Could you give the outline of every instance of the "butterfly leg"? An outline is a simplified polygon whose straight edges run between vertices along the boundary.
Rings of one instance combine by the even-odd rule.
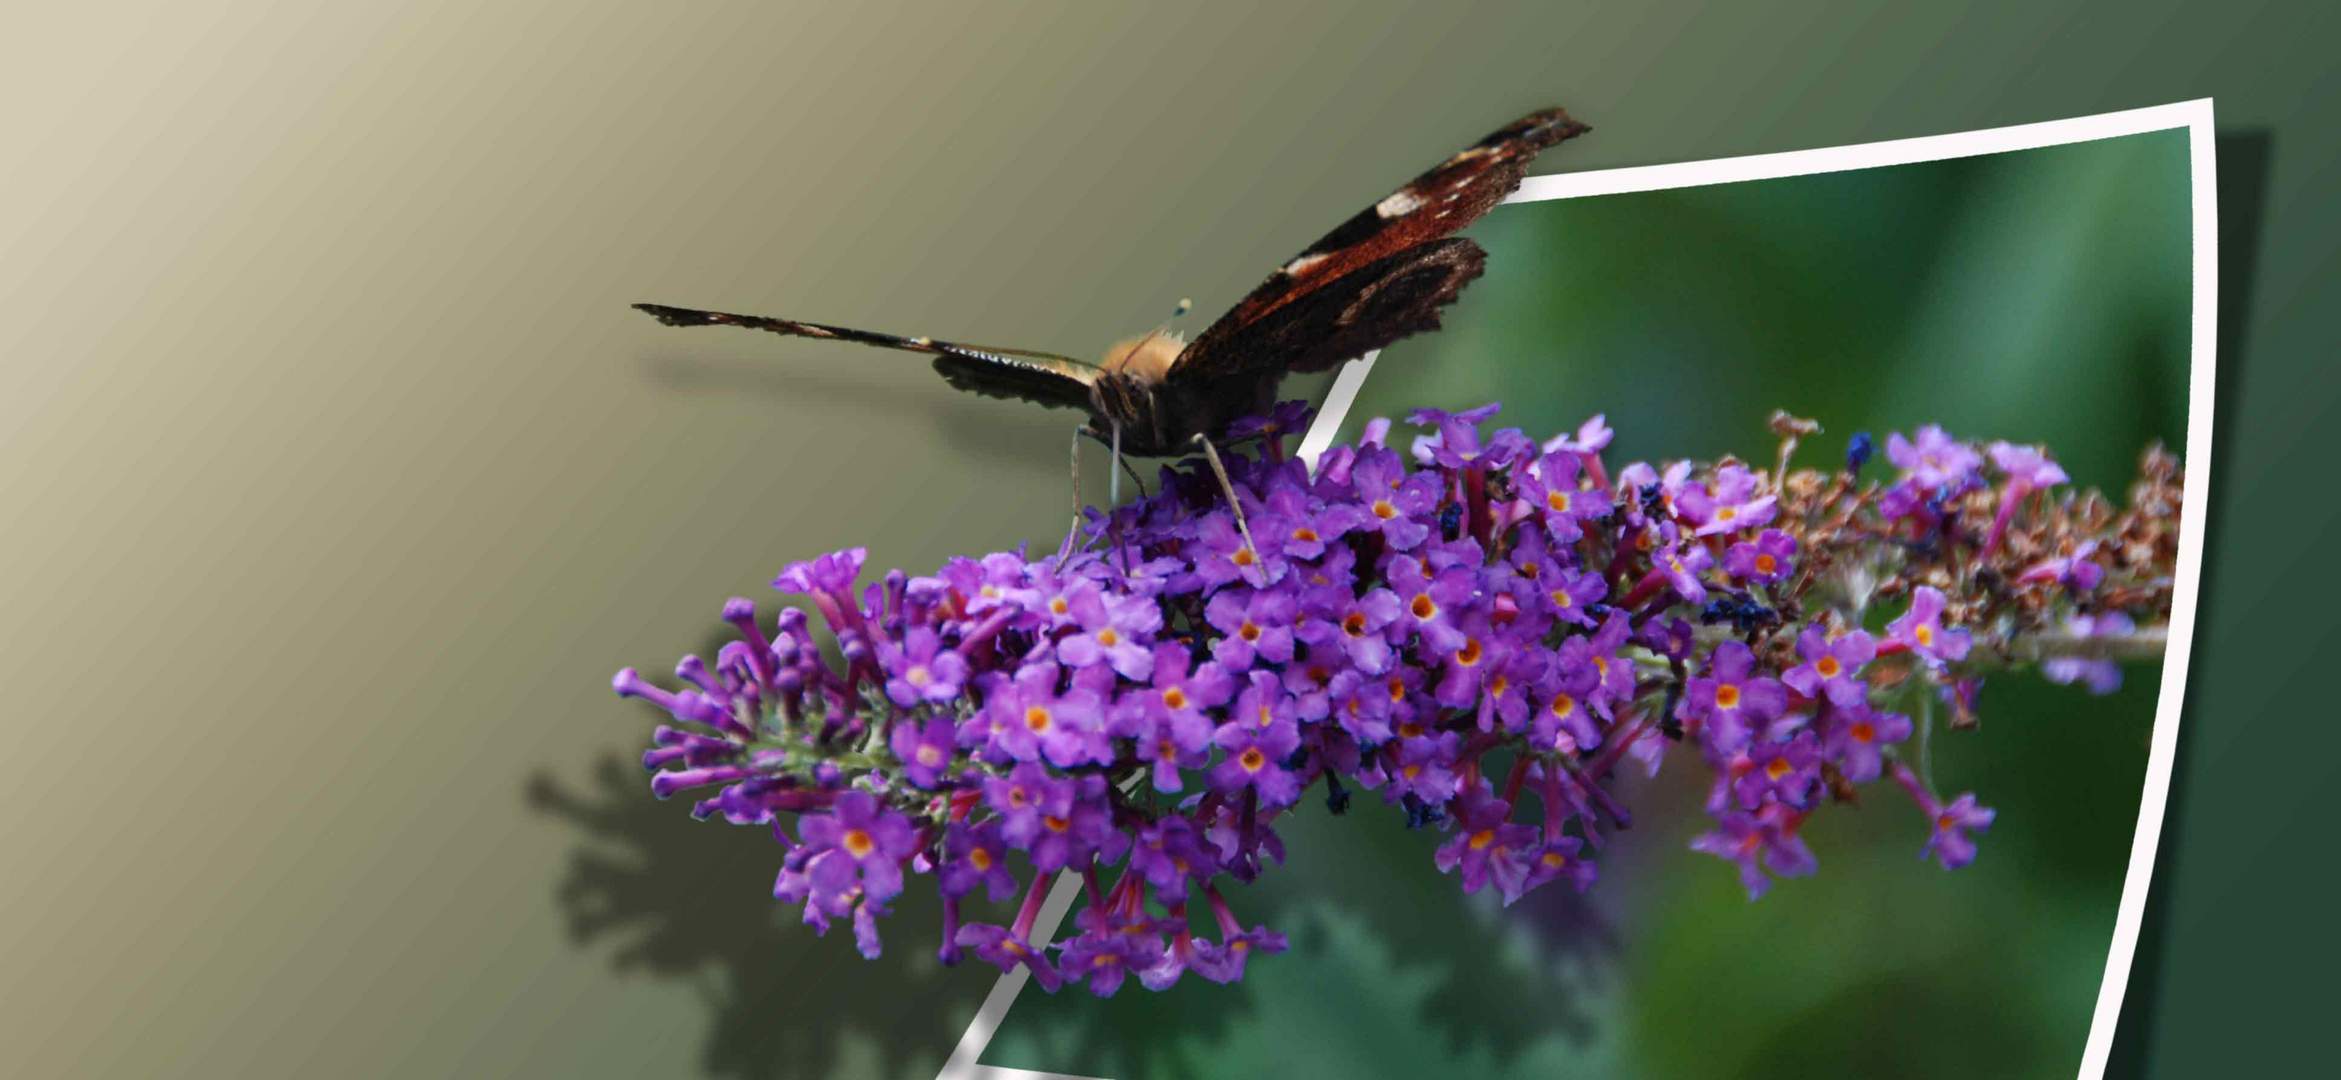
[[[1072,505],[1071,526],[1058,554],[1057,560],[1060,565],[1072,554],[1082,521],[1082,503],[1080,481],[1081,440],[1084,434],[1084,428],[1076,426],[1071,445],[1070,465]]]
[[[1205,435],[1197,434],[1194,440],[1200,444],[1230,506],[1237,526],[1246,546],[1256,553],[1259,549],[1249,532],[1247,522],[1229,476],[1219,455],[1211,441]]]

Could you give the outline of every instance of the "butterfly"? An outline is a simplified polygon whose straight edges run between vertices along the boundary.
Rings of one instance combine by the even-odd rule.
[[[1087,411],[1086,432],[1133,456],[1175,456],[1223,435],[1231,422],[1266,411],[1286,374],[1322,371],[1411,335],[1439,328],[1442,309],[1484,271],[1485,252],[1468,238],[1453,237],[1518,187],[1530,162],[1544,149],[1591,130],[1556,108],[1530,113],[1475,142],[1345,221],[1279,268],[1190,342],[1163,328],[1110,346],[1098,364],[1035,350],[974,345],[771,317],[643,304],[634,306],[669,326],[732,326],[930,354],[935,368],[953,387],[979,394]]]

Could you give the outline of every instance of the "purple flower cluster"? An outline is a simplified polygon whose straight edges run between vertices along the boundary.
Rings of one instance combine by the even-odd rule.
[[[770,827],[784,851],[774,891],[819,930],[846,919],[867,956],[907,874],[933,874],[944,900],[944,960],[969,952],[1053,989],[1072,981],[1109,995],[1130,978],[1158,990],[1191,973],[1219,983],[1239,978],[1251,953],[1282,951],[1283,936],[1237,918],[1223,890],[1285,859],[1275,825],[1314,789],[1340,814],[1360,789],[1447,837],[1430,856],[1468,894],[1490,889],[1507,904],[1555,879],[1588,888],[1600,846],[1629,817],[1610,781],[1627,758],[1651,773],[1678,746],[1709,771],[1712,826],[1692,847],[1734,862],[1750,896],[1818,865],[1799,833],[1810,814],[1889,774],[1931,824],[1924,852],[1948,868],[1965,864],[1993,814],[1968,793],[1943,801],[1896,753],[1939,698],[1963,711],[1983,667],[2003,666],[2017,637],[2052,622],[2095,650],[2052,674],[2100,688],[2119,681],[2098,639],[2136,629],[2110,598],[2151,619],[2138,568],[2101,560],[2070,514],[2051,522],[2045,493],[2065,477],[2040,451],[1995,445],[1996,491],[1978,450],[1931,428],[1886,442],[1894,483],[1859,485],[1866,435],[1842,472],[1787,474],[1739,463],[1605,466],[1611,432],[1600,418],[1541,446],[1517,430],[1483,431],[1495,408],[1418,412],[1406,453],[1385,445],[1386,421],[1310,466],[1285,452],[1306,413],[1286,404],[1225,459],[1234,499],[1196,462],[1164,469],[1159,492],[1090,519],[1056,554],[955,558],[930,577],[891,572],[865,584],[860,548],[789,566],[773,584],[818,611],[837,649],[827,657],[802,607],[763,624],[745,599],[724,607],[740,634],[709,663],[686,657],[671,692],[623,670],[614,687],[670,713],[644,757],[656,795],[714,787],[693,813]],[[1043,897],[1060,871],[1080,875],[1087,901],[1065,941],[1035,934]],[[973,917],[973,905],[1014,902],[996,922]],[[2136,521],[2098,521],[2109,543]]]

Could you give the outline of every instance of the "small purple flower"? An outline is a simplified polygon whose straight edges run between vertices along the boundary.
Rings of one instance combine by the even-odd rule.
[[[1075,780],[1069,810],[1062,816],[1041,814],[1038,829],[1027,852],[1034,868],[1044,874],[1069,866],[1083,866],[1094,856],[1110,863],[1120,858],[1129,843],[1128,835],[1114,826],[1104,777],[1091,772]]]
[[[1511,805],[1483,789],[1467,792],[1458,802],[1455,836],[1434,852],[1434,863],[1442,873],[1458,873],[1464,893],[1476,893],[1488,883],[1492,869],[1503,861],[1517,859],[1522,851],[1536,845],[1537,835],[1534,827],[1508,821]]]
[[[1574,544],[1583,535],[1582,522],[1598,517],[1610,509],[1610,500],[1606,492],[1581,488],[1579,482],[1581,462],[1577,455],[1569,452],[1552,452],[1541,457],[1533,470],[1515,476],[1522,507],[1540,523],[1554,543],[1563,545]]]
[[[1518,878],[1516,884],[1508,884],[1504,891],[1504,903],[1508,906],[1524,894],[1553,880],[1566,877],[1578,893],[1586,892],[1596,878],[1598,870],[1596,863],[1582,855],[1582,842],[1575,837],[1559,836],[1546,841],[1543,846],[1528,852],[1525,859],[1526,873]]]
[[[1687,522],[1695,526],[1694,536],[1722,535],[1764,525],[1773,518],[1776,508],[1776,495],[1762,493],[1762,477],[1740,464],[1731,462],[1716,470],[1706,485],[1686,485],[1675,498],[1675,510]]]
[[[957,726],[948,718],[935,717],[921,727],[905,717],[897,721],[890,742],[890,747],[903,766],[904,776],[921,788],[933,789],[941,786],[945,770],[949,767],[956,749]]]
[[[2069,478],[2063,469],[2050,459],[2040,447],[2020,446],[2001,441],[1993,443],[1987,448],[1992,461],[2008,478],[2011,484],[2027,490],[2038,490],[2067,482]]]
[[[1305,430],[1312,412],[1307,403],[1297,400],[1277,402],[1265,415],[1243,417],[1229,425],[1228,436],[1231,441],[1238,441],[1259,436],[1273,439],[1289,433],[1301,432]]]
[[[1072,780],[1053,777],[1038,763],[1026,762],[1018,765],[1006,777],[989,777],[984,782],[984,801],[999,818],[1003,837],[1009,844],[1021,848],[1029,847],[1043,829],[1042,820],[1047,817],[1063,818],[1070,814],[1074,790]]]
[[[1077,590],[1070,598],[1070,614],[1080,630],[1056,642],[1056,656],[1069,667],[1084,668],[1104,663],[1125,678],[1142,682],[1150,677],[1154,655],[1150,648],[1152,636],[1161,628],[1161,609],[1153,602],[1137,598],[1108,597],[1098,586],[1090,585]]]
[[[1461,745],[1460,736],[1454,732],[1442,732],[1421,737],[1400,737],[1395,752],[1395,766],[1391,771],[1389,796],[1393,801],[1409,794],[1429,806],[1443,805],[1455,795],[1457,781],[1453,770]]]
[[[1900,714],[1875,710],[1866,705],[1850,706],[1834,717],[1826,746],[1827,753],[1838,765],[1846,779],[1855,783],[1865,783],[1877,779],[1882,769],[1882,747],[1906,740],[1912,733],[1912,724],[1908,717]]]
[[[1239,980],[1243,975],[1248,957],[1255,953],[1275,954],[1285,951],[1288,945],[1285,936],[1260,926],[1244,929],[1217,889],[1206,886],[1205,893],[1222,938],[1218,943],[1196,942],[1195,954],[1189,965],[1196,973],[1213,982],[1224,984]]]
[[[908,630],[900,646],[882,637],[876,647],[878,658],[888,677],[886,689],[894,703],[907,708],[923,703],[938,704],[950,701],[959,695],[969,672],[967,661],[956,651],[942,648],[940,636],[928,626],[914,626]]]
[[[946,897],[963,897],[981,885],[992,902],[1004,901],[1015,894],[1018,884],[1006,867],[1006,848],[997,823],[988,821],[973,825],[958,823],[950,826],[945,839],[945,858],[940,871],[940,886]]]
[[[1087,983],[1092,993],[1099,997],[1112,997],[1132,971],[1142,972],[1160,964],[1164,952],[1161,938],[1144,919],[1120,924],[1113,921],[1093,906],[1075,917],[1081,933],[1065,943],[1059,959],[1060,972],[1070,981]]]
[[[2110,694],[2121,688],[2122,672],[2119,664],[2111,659],[2072,657],[2059,657],[2042,661],[2041,672],[2044,677],[2059,684],[2083,683],[2094,695]],[[2121,636],[2135,632],[2134,622],[2122,612],[2106,612],[2095,615],[2075,615],[2067,621],[2067,631],[2078,638]]]
[[[1749,767],[1734,780],[1733,791],[1741,809],[1753,810],[1767,802],[1778,802],[1800,810],[1812,806],[1820,784],[1819,767],[1822,756],[1817,739],[1807,730],[1784,742],[1765,742],[1754,744],[1748,750]]]
[[[1546,441],[1540,448],[1545,452],[1565,451],[1581,455],[1596,454],[1607,448],[1616,434],[1606,423],[1604,414],[1596,414],[1588,419],[1572,434],[1563,434]]]
[[[1346,589],[1331,587],[1311,591],[1306,605],[1315,617],[1301,629],[1302,637],[1312,645],[1337,647],[1363,674],[1378,675],[1387,670],[1393,655],[1386,631],[1401,617],[1399,596],[1387,588],[1375,588],[1362,597],[1354,596]]]
[[[1221,635],[1213,645],[1213,657],[1228,671],[1242,673],[1258,662],[1282,664],[1291,660],[1293,653],[1293,623],[1299,609],[1289,585],[1280,589],[1254,590],[1225,590],[1213,595],[1206,608],[1206,621]]]
[[[1281,580],[1289,570],[1286,560],[1255,547],[1244,535],[1245,528],[1257,526],[1265,531],[1282,527],[1263,514],[1253,513],[1245,527],[1239,527],[1233,515],[1223,508],[1203,516],[1195,526],[1199,551],[1195,565],[1196,577],[1209,589],[1240,581],[1255,588],[1265,588]]]
[[[1729,752],[1745,746],[1751,736],[1764,722],[1780,715],[1786,701],[1784,689],[1777,680],[1756,675],[1754,655],[1746,644],[1732,639],[1717,646],[1705,675],[1688,679],[1682,710],[1686,718],[1703,721],[1708,741],[1718,750]]]
[[[1761,897],[1771,884],[1765,870],[1786,877],[1810,875],[1817,867],[1817,861],[1789,823],[1796,814],[1776,804],[1754,814],[1738,811],[1727,812],[1717,820],[1717,828],[1691,841],[1692,849],[1730,860],[1739,866],[1741,881],[1752,901]]]
[[[1976,848],[1967,831],[1987,831],[1997,814],[1993,809],[1981,806],[1973,793],[1963,793],[1946,806],[1933,811],[1933,831],[1922,853],[1922,857],[1932,856],[1946,869],[1956,869],[1972,862],[1976,854]]]
[[[1723,562],[1726,571],[1739,580],[1776,583],[1786,579],[1793,571],[1797,545],[1795,538],[1777,529],[1766,529],[1754,542],[1744,541],[1734,543],[1726,552]]]
[[[1807,626],[1798,638],[1798,652],[1805,662],[1783,674],[1781,681],[1803,697],[1818,700],[1824,698],[1842,708],[1854,708],[1867,700],[1867,686],[1860,678],[1861,669],[1876,655],[1876,642],[1866,631],[1856,630],[1833,636],[1817,624]]]
[[[1458,566],[1432,574],[1414,556],[1402,555],[1391,559],[1385,576],[1400,602],[1400,612],[1392,624],[1393,640],[1401,644],[1418,637],[1432,658],[1442,658],[1463,646],[1465,636],[1454,624],[1476,592],[1475,575],[1469,570]]]
[[[1248,789],[1257,791],[1264,806],[1287,806],[1298,800],[1299,786],[1296,776],[1282,764],[1298,746],[1297,726],[1277,716],[1277,707],[1273,700],[1284,695],[1281,687],[1272,687],[1266,675],[1256,672],[1253,683],[1239,699],[1235,718],[1221,727],[1214,740],[1226,754],[1211,776],[1212,786],[1225,795],[1237,795]]]
[[[2093,590],[2104,580],[2104,567],[2093,558],[2100,545],[2095,539],[2081,542],[2067,555],[2042,561],[2028,568],[2019,575],[2017,580],[2022,583],[2055,581],[2076,593],[2084,594]]]
[[[1596,625],[1591,607],[1608,597],[1608,583],[1601,573],[1589,571],[1560,570],[1541,583],[1540,594],[1554,619],[1583,627]]]
[[[1669,541],[1652,556],[1655,570],[1672,589],[1686,601],[1693,604],[1703,604],[1708,596],[1699,574],[1713,564],[1707,547],[1694,543],[1686,544]]]
[[[915,830],[907,817],[886,807],[874,796],[857,790],[840,796],[829,814],[806,814],[800,829],[803,845],[819,853],[812,855],[805,867],[816,892],[837,897],[857,885],[865,896],[881,902],[901,893],[901,864],[918,848]]]
[[[1406,417],[1410,425],[1435,428],[1432,434],[1416,436],[1411,447],[1415,460],[1426,465],[1434,463],[1447,470],[1462,470],[1476,466],[1501,464],[1525,455],[1532,448],[1523,435],[1512,429],[1504,429],[1483,445],[1478,427],[1500,411],[1500,403],[1492,403],[1455,413],[1429,408],[1415,410]]]
[[[1210,856],[1204,851],[1191,821],[1176,815],[1162,818],[1141,827],[1130,851],[1130,870],[1139,874],[1160,894],[1182,894],[1189,879],[1208,875],[1214,869]]]
[[[1022,934],[994,924],[968,923],[960,927],[954,939],[956,944],[974,951],[978,957],[1006,971],[1011,971],[1020,963],[1032,970],[1034,980],[1044,991],[1053,992],[1062,984],[1063,978],[1052,963]]]
[[[1940,426],[1931,424],[1919,427],[1915,441],[1897,433],[1889,433],[1886,450],[1888,459],[1921,487],[1936,490],[1963,490],[1975,477],[1983,459],[1971,448],[1949,437]]]
[[[985,711],[999,749],[1014,761],[1028,762],[1043,758],[1061,768],[1089,761],[1110,762],[1113,758],[1105,736],[1103,703],[1095,692],[1077,687],[1061,695],[1057,691],[1059,668],[1045,661],[1026,665],[1009,681],[995,686],[990,692]]]
[[[1378,534],[1392,551],[1411,550],[1430,535],[1430,528],[1419,520],[1436,508],[1440,491],[1438,477],[1428,474],[1406,475],[1402,460],[1392,451],[1377,448],[1360,454],[1350,473],[1357,503],[1366,513],[1359,525],[1359,530]]]
[[[1946,629],[1940,621],[1946,607],[1946,596],[1933,586],[1920,586],[1913,591],[1910,607],[1903,615],[1889,623],[1887,640],[1919,654],[1936,663],[1955,662],[1965,657],[1971,645],[1971,633],[1962,629]]]

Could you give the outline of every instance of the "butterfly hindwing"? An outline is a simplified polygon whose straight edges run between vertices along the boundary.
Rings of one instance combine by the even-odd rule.
[[[1444,307],[1485,270],[1485,252],[1469,238],[1446,238],[1400,251],[1302,294],[1249,326],[1244,334],[1231,338],[1225,348],[1243,351],[1227,357],[1228,364],[1251,376],[1272,382],[1286,372],[1318,372],[1411,335],[1439,328]]]
[[[1545,148],[1589,130],[1558,108],[1530,114],[1494,132],[1417,177],[1386,198],[1356,214],[1288,262],[1196,338],[1171,369],[1170,380],[1210,380],[1231,376],[1258,364],[1276,365],[1279,355],[1254,338],[1269,316],[1382,260],[1455,233],[1488,211],[1518,186],[1530,162]],[[1391,335],[1383,344],[1413,331]]]
[[[1020,399],[1052,407],[1090,408],[1090,387],[1097,377],[1097,368],[1068,358],[1020,350],[1002,350],[919,337],[910,337],[768,316],[745,315],[638,303],[634,306],[669,326],[735,326],[806,338],[845,341],[933,355],[933,367],[955,388],[993,397]]]

